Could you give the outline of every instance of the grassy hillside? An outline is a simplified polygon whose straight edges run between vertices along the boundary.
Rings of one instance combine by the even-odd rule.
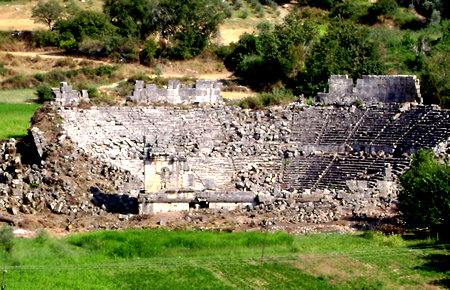
[[[398,236],[385,236],[371,232],[360,235],[345,234],[294,236],[281,233],[267,235],[264,264],[260,262],[264,233],[222,233],[155,230],[129,230],[120,232],[103,231],[75,235],[60,239],[50,238],[44,232],[34,239],[15,238],[11,251],[0,250],[0,263],[7,268],[6,287],[13,289],[111,289],[124,288],[131,289],[168,288],[280,288],[312,289],[357,288],[418,288],[448,285],[450,274],[448,266],[445,262],[449,258],[446,245],[438,245],[422,240],[404,240]]]

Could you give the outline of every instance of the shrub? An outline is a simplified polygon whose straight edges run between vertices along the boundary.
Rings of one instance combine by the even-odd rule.
[[[283,87],[279,88],[275,88],[271,90],[273,91],[266,93],[260,93],[259,97],[263,106],[266,106],[277,105],[285,103],[289,103],[296,100],[295,96],[293,95],[292,91],[288,90]]]
[[[412,228],[429,228],[433,234],[444,234],[450,227],[450,167],[448,163],[440,164],[434,159],[434,155],[431,150],[425,151],[421,149],[413,158],[410,169],[401,176],[400,181],[403,188],[398,197],[400,209],[407,227]]]
[[[34,239],[35,242],[40,245],[44,245],[49,239],[50,238],[48,232],[43,229],[41,229],[37,231],[37,234],[35,238]]]
[[[259,98],[254,96],[250,96],[241,101],[237,103],[237,105],[244,109],[254,109],[262,106],[262,105]]]
[[[52,93],[51,88],[48,84],[44,83],[43,83],[36,88],[36,93],[35,93],[38,98],[38,103],[42,103],[41,104],[47,101],[51,101],[52,99]]]
[[[241,11],[240,12],[238,16],[243,19],[245,19],[249,16],[249,12],[248,9],[244,9]]]
[[[242,8],[243,4],[242,0],[232,0],[233,8],[236,10],[240,10],[238,9]]]
[[[158,45],[155,40],[151,39],[150,39],[145,42],[144,47],[139,54],[139,59],[140,63],[144,65],[149,66],[153,65],[155,56],[158,48]]]
[[[13,229],[12,227],[8,225],[4,225],[0,230],[0,245],[2,248],[8,252],[11,252],[13,248],[14,244],[14,236]]]
[[[58,46],[58,35],[55,31],[49,30],[37,30],[32,33],[31,41],[33,46],[38,47]]]

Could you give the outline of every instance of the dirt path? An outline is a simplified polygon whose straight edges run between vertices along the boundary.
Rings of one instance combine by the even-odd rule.
[[[0,51],[0,54],[9,54],[15,56],[33,57],[37,57],[38,56],[42,58],[53,59],[61,59],[70,58],[77,61],[89,60],[91,62],[99,64],[111,64],[113,63],[101,60],[96,60],[79,57],[75,57],[63,55],[59,54],[63,51],[34,51],[30,52],[14,51]]]

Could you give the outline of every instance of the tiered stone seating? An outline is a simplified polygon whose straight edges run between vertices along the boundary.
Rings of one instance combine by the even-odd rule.
[[[406,133],[414,127],[416,123],[420,120],[426,115],[426,111],[425,107],[421,106],[403,112],[396,118],[376,137],[372,143],[376,146],[384,146],[395,147],[398,142],[402,140]]]
[[[297,113],[294,114],[292,124],[292,132],[291,141],[296,142],[300,144],[315,144],[320,136],[322,130],[328,122],[328,118],[331,110],[320,108],[310,107],[312,108],[305,108]]]
[[[296,158],[292,158],[285,161],[285,168],[284,170],[282,187],[286,189],[286,188],[293,187],[298,190],[301,191],[312,188],[316,182],[321,176],[326,168],[333,161],[333,156],[326,155],[320,156],[312,155],[307,156],[300,156]]]
[[[318,144],[328,145],[333,144],[342,144],[346,142],[349,138],[355,128],[359,123],[362,117],[364,117],[364,110],[359,109],[353,107],[354,111],[350,112],[348,107],[346,108],[337,108],[330,113],[328,118],[327,125],[319,137]]]
[[[437,110],[433,108],[427,108],[426,111],[422,118],[418,119],[417,121],[403,137],[398,143],[398,147],[403,151],[415,153],[414,152],[421,148],[427,149],[435,147],[436,145],[449,137],[449,130],[448,125],[450,122],[450,112],[448,111]]]
[[[354,133],[352,137],[349,141],[353,146],[358,148],[358,150],[363,147],[371,145],[374,139],[392,122],[393,118],[399,111],[398,104],[382,106],[371,106],[367,108],[365,115],[363,119]]]

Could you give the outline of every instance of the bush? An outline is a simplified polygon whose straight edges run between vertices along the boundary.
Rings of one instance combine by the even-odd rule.
[[[249,16],[249,12],[248,9],[244,9],[241,11],[240,12],[238,16],[243,19],[245,19]]]
[[[43,83],[36,88],[36,93],[35,93],[38,98],[38,103],[42,103],[41,104],[47,101],[52,101],[52,93],[51,88],[48,84],[44,83]]]
[[[38,245],[43,245],[48,242],[50,238],[48,232],[43,229],[41,229],[37,231],[37,234],[35,238],[34,239],[35,243],[40,244]]]
[[[433,234],[447,234],[447,239],[449,236],[447,231],[450,227],[450,166],[446,163],[442,164],[437,162],[432,151],[425,151],[421,149],[413,158],[410,169],[401,176],[400,181],[403,188],[398,196],[399,204],[399,208],[403,215],[403,219],[409,228],[429,228]]]
[[[11,252],[13,248],[14,244],[14,236],[13,229],[12,227],[8,225],[4,225],[0,230],[0,245],[2,248],[8,252]]]
[[[293,102],[297,99],[290,90],[280,87],[282,88],[273,88],[271,92],[266,92],[258,94],[255,98],[254,96],[248,97],[236,104],[245,109],[250,108],[248,109],[253,109],[261,107],[276,105]]]
[[[55,31],[49,30],[37,30],[32,33],[31,41],[33,46],[38,48],[43,47],[54,46],[58,46],[58,35]]]
[[[154,61],[158,47],[158,45],[155,40],[151,39],[150,39],[145,42],[144,47],[139,54],[139,60],[141,64],[148,66],[154,65]]]

